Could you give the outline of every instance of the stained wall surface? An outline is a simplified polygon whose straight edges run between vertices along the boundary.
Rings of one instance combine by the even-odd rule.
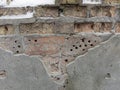
[[[120,34],[119,36],[120,28],[120,0],[103,0],[101,4],[83,4],[81,0],[56,0],[56,5],[41,5],[33,7],[29,6],[27,7],[0,7],[0,68],[0,90],[119,90],[119,83],[120,85],[119,76],[119,57],[120,51],[119,46]],[[26,18],[24,17],[18,18],[14,18],[11,16],[15,16],[25,15],[29,13],[32,13],[34,16]]]

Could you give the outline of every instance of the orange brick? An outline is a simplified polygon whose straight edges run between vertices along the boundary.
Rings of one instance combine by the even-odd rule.
[[[50,55],[59,54],[60,52],[61,45],[64,43],[64,37],[62,36],[48,36],[44,37],[36,36],[26,36],[24,40],[25,44],[25,53],[31,55],[43,55],[41,56]]]

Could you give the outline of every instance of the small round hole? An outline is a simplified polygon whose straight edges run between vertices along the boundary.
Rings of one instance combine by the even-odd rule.
[[[88,40],[89,43],[92,41]]]
[[[75,45],[72,46],[75,47]]]
[[[82,47],[82,45],[79,45],[79,47]]]
[[[36,42],[37,42],[37,40],[33,40]]]
[[[65,59],[65,62],[68,62],[68,59]]]
[[[85,49],[81,50],[84,51],[85,51]]]
[[[15,40],[15,43],[17,43],[17,40]]]
[[[60,78],[57,78],[57,80],[60,80]]]
[[[16,51],[16,53],[19,53],[19,51]]]
[[[86,47],[87,47],[86,43],[85,46]]]
[[[78,47],[75,47],[75,49],[78,49]]]
[[[14,46],[13,48],[15,48]]]
[[[92,46],[93,46],[93,44],[89,45]]]
[[[107,73],[106,77],[109,78],[111,78],[111,74],[109,73]]]
[[[73,49],[70,49],[70,51],[73,51]]]
[[[30,41],[32,40],[27,40]]]

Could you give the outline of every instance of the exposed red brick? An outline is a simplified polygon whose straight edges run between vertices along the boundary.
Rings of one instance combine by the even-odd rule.
[[[94,31],[94,24],[92,23],[76,23],[75,26],[75,32],[74,30],[75,33],[84,32],[90,32]]]
[[[117,7],[111,6],[96,6],[92,8],[91,9],[91,17],[99,16],[103,16],[114,17],[115,16],[116,8]]]
[[[47,55],[51,55],[60,53],[60,50],[61,46],[64,42],[65,38],[62,36],[48,36],[44,37],[38,36],[26,36],[24,40],[25,44],[25,53],[31,55],[43,55],[41,56]]]

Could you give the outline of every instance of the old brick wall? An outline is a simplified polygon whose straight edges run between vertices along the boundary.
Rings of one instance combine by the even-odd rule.
[[[7,8],[1,7],[0,10],[0,16],[25,14],[28,12],[33,12],[34,10],[34,15],[32,18],[24,19],[0,19],[0,47],[6,50],[10,51],[16,55],[27,54],[25,55],[34,56],[39,56],[47,71],[51,79],[56,83],[60,85],[60,86],[59,90],[65,90],[66,86],[67,83],[68,85],[67,78],[68,78],[66,69],[66,65],[74,61],[76,57],[85,54],[89,49],[94,47],[107,40],[112,36],[115,34],[120,32],[120,8],[119,6],[120,0],[102,0],[102,4],[94,5],[82,4],[82,0],[56,0],[56,4],[54,5],[48,5],[32,7],[27,7]]]

